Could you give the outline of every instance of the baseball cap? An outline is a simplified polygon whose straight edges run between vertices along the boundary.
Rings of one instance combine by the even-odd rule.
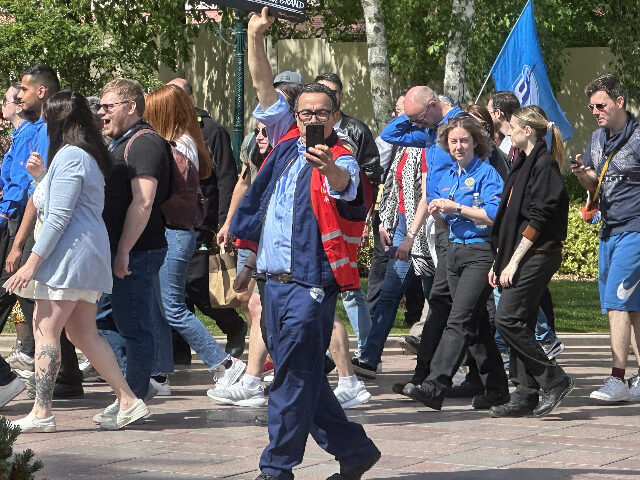
[[[280,83],[294,83],[304,85],[303,77],[299,73],[290,71],[285,71],[278,74],[274,79],[273,85],[276,85]]]

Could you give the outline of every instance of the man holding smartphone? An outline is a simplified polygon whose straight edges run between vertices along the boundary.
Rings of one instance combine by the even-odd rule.
[[[576,161],[571,164],[572,171],[586,190],[593,192],[599,187],[599,208],[602,221],[598,261],[599,265],[599,287],[602,312],[608,314],[613,362],[611,375],[605,379],[603,386],[589,395],[593,399],[609,402],[630,401],[640,401],[640,378],[637,374],[625,382],[625,372],[632,332],[640,345],[640,274],[640,211],[637,200],[640,193],[640,175],[637,170],[640,163],[640,131],[637,120],[626,110],[628,95],[623,83],[614,75],[606,75],[593,81],[586,87],[585,92],[589,100],[588,107],[600,127],[593,133],[583,156],[577,155]]]
[[[295,117],[285,98],[274,89],[272,72],[264,50],[264,33],[274,21],[265,7],[261,14],[251,17],[248,28],[248,64],[260,104],[253,115],[265,125],[270,142],[275,147],[248,191],[233,218],[229,232],[236,237],[238,246],[257,251],[257,270],[266,274],[264,313],[267,330],[268,347],[275,365],[275,377],[271,388],[268,414],[269,444],[261,456],[259,480],[293,480],[292,468],[302,461],[307,438],[310,432],[320,446],[340,462],[340,473],[330,477],[337,479],[358,479],[378,461],[381,454],[359,425],[348,421],[324,374],[324,356],[331,338],[337,294],[341,291],[358,288],[357,249],[364,226],[366,208],[358,163],[349,151],[342,147],[334,130],[334,114],[337,109],[335,94],[324,85],[314,84],[304,86],[295,103]],[[307,128],[310,124],[322,124],[322,144],[308,136],[316,127]]]

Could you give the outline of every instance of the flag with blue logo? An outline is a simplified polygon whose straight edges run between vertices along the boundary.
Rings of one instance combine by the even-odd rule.
[[[533,12],[533,1],[529,0],[509,35],[496,60],[490,72],[498,91],[504,90],[513,91],[519,99],[522,106],[537,105],[544,109],[550,121],[553,121],[560,130],[564,141],[572,137],[572,128],[552,92],[538,39]]]

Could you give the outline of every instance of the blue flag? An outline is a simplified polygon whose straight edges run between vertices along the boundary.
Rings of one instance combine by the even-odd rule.
[[[573,133],[572,128],[552,92],[538,39],[533,12],[533,1],[529,0],[509,35],[496,60],[490,72],[498,91],[504,90],[513,91],[519,99],[522,106],[537,105],[544,109],[550,121],[553,121],[560,130],[565,141],[571,138]]]

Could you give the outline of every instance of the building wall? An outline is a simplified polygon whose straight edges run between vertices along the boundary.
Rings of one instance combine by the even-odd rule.
[[[301,40],[281,40],[274,44],[269,40],[265,41],[267,53],[274,72],[289,70],[300,72],[306,82],[311,82],[316,74],[326,72],[337,72],[344,82],[343,112],[365,121],[373,130],[373,109],[370,98],[370,89],[366,43],[329,43],[322,39]],[[160,68],[159,79],[166,82],[175,76],[184,76],[193,84],[196,103],[210,112],[231,134],[233,121],[235,76],[235,48],[227,45],[212,33],[203,29],[194,47],[193,60],[175,72]],[[574,130],[574,136],[567,144],[568,154],[583,152],[590,134],[596,127],[596,123],[585,106],[588,102],[584,94],[584,88],[589,81],[607,72],[613,58],[607,48],[573,48],[566,51],[566,61],[561,89],[555,94]],[[245,133],[256,126],[250,114],[257,102],[245,58]],[[393,89],[398,91],[402,86]]]

